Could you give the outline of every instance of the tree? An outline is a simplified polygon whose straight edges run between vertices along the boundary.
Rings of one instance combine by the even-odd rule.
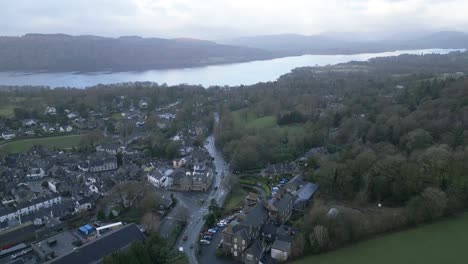
[[[309,238],[310,243],[312,246],[317,252],[321,252],[325,251],[329,249],[330,237],[329,239],[328,229],[324,226],[320,225],[316,225],[318,226],[315,226],[312,233],[310,233]]]
[[[98,211],[97,215],[97,219],[100,221],[105,220],[106,218],[106,216],[103,210],[102,209]]]
[[[165,151],[166,158],[171,159],[175,158],[179,156],[179,150],[180,146],[181,146],[179,142],[175,141],[172,141],[167,144]]]
[[[214,213],[209,213],[204,217],[205,219],[205,225],[209,227],[211,227],[215,225],[216,221],[216,217]]]
[[[142,218],[141,223],[144,227],[147,233],[154,233],[158,232],[160,225],[160,218],[158,214],[154,212],[148,212],[144,214]]]
[[[444,215],[447,205],[448,201],[447,197],[445,193],[439,189],[431,187],[428,187],[419,195],[412,198],[409,202],[407,208],[407,213],[410,220],[414,223],[418,223],[438,218]]]

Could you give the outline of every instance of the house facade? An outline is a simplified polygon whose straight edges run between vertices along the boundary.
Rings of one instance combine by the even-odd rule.
[[[21,216],[29,214],[33,212],[37,211],[42,208],[48,208],[62,203],[62,197],[59,195],[54,195],[50,196],[46,196],[33,199],[33,200],[18,204],[17,204],[15,208],[11,207],[6,208],[0,211],[0,222],[7,220],[12,220]]]

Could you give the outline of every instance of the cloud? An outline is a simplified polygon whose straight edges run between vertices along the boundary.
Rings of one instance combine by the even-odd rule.
[[[89,34],[109,36],[132,35],[140,35],[150,37],[192,37],[213,39],[234,37],[244,35],[272,34],[285,33],[315,34],[323,32],[391,32],[421,30],[438,30],[445,29],[464,30],[468,25],[468,1],[462,0],[292,0],[128,0],[14,0],[16,1],[0,1],[0,35],[20,35],[31,32],[48,33]]]

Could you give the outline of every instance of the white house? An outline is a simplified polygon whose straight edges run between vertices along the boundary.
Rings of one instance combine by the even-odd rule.
[[[86,181],[85,180],[85,185],[88,186],[90,186],[96,183],[96,179],[92,177],[88,177]]]
[[[10,140],[16,137],[16,134],[12,131],[8,131],[10,132],[2,132],[2,138],[6,140]]]
[[[139,104],[140,108],[146,109],[148,107],[148,103],[146,101],[142,100],[140,100]]]
[[[187,159],[183,158],[179,160],[173,160],[173,168],[178,169],[176,168],[180,168],[186,164],[186,160]]]
[[[71,112],[73,113],[69,113],[67,116],[68,119],[73,119],[78,117],[79,115],[75,113]]]
[[[50,182],[49,180],[48,185],[49,190],[55,193],[59,192],[57,190],[56,183],[54,182]]]
[[[62,197],[59,195],[55,195],[51,196],[46,196],[33,199],[33,200],[18,204],[16,208],[12,207],[8,207],[7,209],[0,211],[0,222],[7,220],[12,220],[20,216],[26,215],[31,213],[37,211],[42,208],[48,208],[56,205],[62,203]]]
[[[57,112],[55,107],[46,107],[45,113],[51,115],[55,115]]]
[[[291,249],[291,243],[289,242],[276,239],[272,245],[271,248],[271,257],[276,260],[279,261],[285,261],[287,260],[289,255],[290,255]]]
[[[167,188],[172,186],[173,184],[173,178],[165,175],[163,175],[160,173],[150,173],[147,175],[147,179],[149,183],[158,188]]]
[[[32,119],[27,119],[29,120],[24,120],[23,123],[25,126],[33,126],[37,124],[37,121],[36,121]]]
[[[98,194],[99,193],[99,189],[94,185],[90,185],[92,186],[89,186],[89,190],[94,193]]]
[[[29,169],[26,175],[28,181],[29,180],[38,180],[44,178],[46,175],[45,171],[41,168],[33,168]]]
[[[90,210],[92,207],[92,205],[89,199],[90,198],[85,197],[77,201],[75,205],[75,211],[77,212],[81,212],[86,210]]]
[[[115,154],[120,153],[126,150],[124,146],[120,146],[112,144],[109,144],[105,145],[100,145],[96,147],[96,151],[99,152],[105,152],[112,155],[117,155]]]

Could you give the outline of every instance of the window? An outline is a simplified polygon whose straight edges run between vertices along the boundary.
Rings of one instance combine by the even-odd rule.
[[[237,238],[235,236],[233,240],[235,244],[236,242],[237,244]]]
[[[237,257],[237,251],[234,251],[234,256]]]
[[[249,260],[253,260],[253,255],[251,254],[247,254],[247,259]]]
[[[242,245],[245,245],[245,240],[242,240]]]
[[[237,250],[237,244],[234,244],[234,249]]]

